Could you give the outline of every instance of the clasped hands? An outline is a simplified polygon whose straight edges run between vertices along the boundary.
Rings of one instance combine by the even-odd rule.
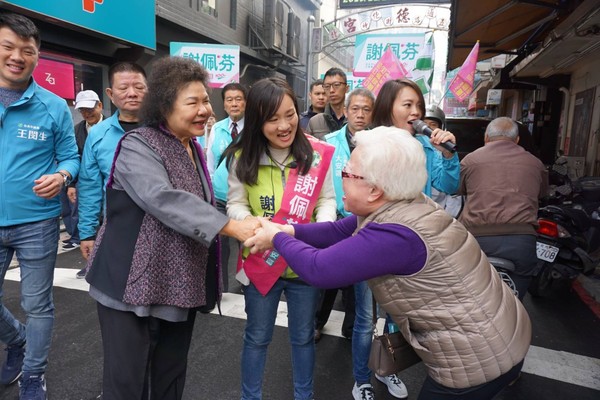
[[[271,222],[269,218],[261,217],[256,218],[260,225],[254,231],[254,235],[243,242],[244,246],[250,249],[251,254],[261,253],[272,248],[273,248],[273,239],[276,234],[280,232],[284,232],[293,235],[294,233],[294,228],[289,225],[284,225]]]

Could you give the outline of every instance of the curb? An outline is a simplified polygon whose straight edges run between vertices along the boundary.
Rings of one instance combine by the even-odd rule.
[[[600,275],[594,274],[589,277],[584,275],[579,275],[573,283],[572,287],[577,293],[581,299],[600,320]]]

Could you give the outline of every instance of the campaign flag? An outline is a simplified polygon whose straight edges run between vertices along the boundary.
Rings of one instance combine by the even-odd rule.
[[[449,89],[459,101],[463,101],[470,95],[473,90],[473,87],[479,48],[479,40],[477,42],[460,68],[455,78],[451,84]]]
[[[426,42],[415,63],[415,66],[412,72],[413,78],[412,78],[419,86],[424,95],[430,93],[434,70],[434,54],[433,35],[432,33]]]
[[[408,72],[404,66],[395,55],[390,46],[388,46],[381,58],[379,60],[372,69],[367,78],[363,81],[362,86],[368,89],[376,96],[378,95],[379,91],[385,82],[392,79],[400,79],[407,76]]]

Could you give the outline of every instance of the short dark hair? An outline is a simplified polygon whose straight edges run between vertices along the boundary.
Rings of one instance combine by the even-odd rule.
[[[246,87],[240,83],[236,82],[231,82],[233,83],[226,84],[222,89],[221,96],[222,94],[222,98],[223,102],[225,99],[225,95],[227,91],[241,91],[243,94],[244,100],[246,100],[248,93],[248,91]]]
[[[208,91],[208,81],[209,75],[206,69],[196,61],[188,58],[167,56],[159,59],[153,64],[151,74],[148,81],[148,92],[145,96],[140,111],[140,120],[145,125],[157,128],[164,123],[173,110],[173,106],[180,91],[187,85],[193,82],[201,82]]]
[[[7,27],[17,34],[20,38],[25,39],[33,38],[38,49],[41,47],[41,40],[40,33],[36,25],[28,18],[22,15],[13,13],[0,13],[0,28]]]
[[[421,117],[425,116],[425,102],[424,97],[420,88],[416,83],[408,79],[398,79],[388,81],[382,86],[375,102],[372,120],[372,126],[394,126],[393,121],[393,105],[400,91],[407,87],[412,88],[418,95],[420,103],[419,107],[421,112]]]
[[[347,83],[347,77],[345,72],[339,68],[335,67],[333,67],[331,68],[325,72],[324,77],[324,79],[331,76],[336,76],[336,75],[341,77],[344,79],[344,83]]]
[[[137,64],[137,63],[125,61],[121,61],[114,64],[110,66],[108,73],[109,81],[109,86],[112,87],[115,74],[122,72],[130,72],[139,73],[146,78],[147,78],[144,68]]]
[[[324,83],[325,82],[321,79],[319,79],[311,83],[310,88],[310,92],[312,92],[315,86],[322,86]]]

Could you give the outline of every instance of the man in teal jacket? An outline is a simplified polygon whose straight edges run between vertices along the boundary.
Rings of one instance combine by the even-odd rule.
[[[0,384],[11,384],[20,378],[20,399],[25,399],[25,393],[33,396],[26,399],[46,399],[46,384],[44,376],[51,340],[54,318],[54,306],[52,298],[53,279],[59,235],[59,217],[61,210],[58,194],[77,175],[80,165],[71,116],[66,101],[37,85],[31,76],[39,60],[40,33],[31,20],[18,14],[0,13],[0,115],[0,285],[4,285],[4,278],[15,252],[19,263],[21,282],[21,305],[28,319],[25,324],[16,319],[4,305],[0,303],[0,341],[7,345],[7,356],[0,370]]]
[[[80,247],[83,256],[86,260],[93,248],[100,217],[103,209],[105,189],[111,169],[117,144],[125,133],[139,126],[138,113],[147,90],[146,74],[143,68],[135,63],[127,62],[120,62],[113,65],[109,70],[109,87],[105,90],[117,110],[111,117],[100,122],[91,129],[85,144],[82,159],[81,171],[78,182],[79,220],[78,226],[81,240]],[[77,273],[77,278],[85,278],[85,268]]]

